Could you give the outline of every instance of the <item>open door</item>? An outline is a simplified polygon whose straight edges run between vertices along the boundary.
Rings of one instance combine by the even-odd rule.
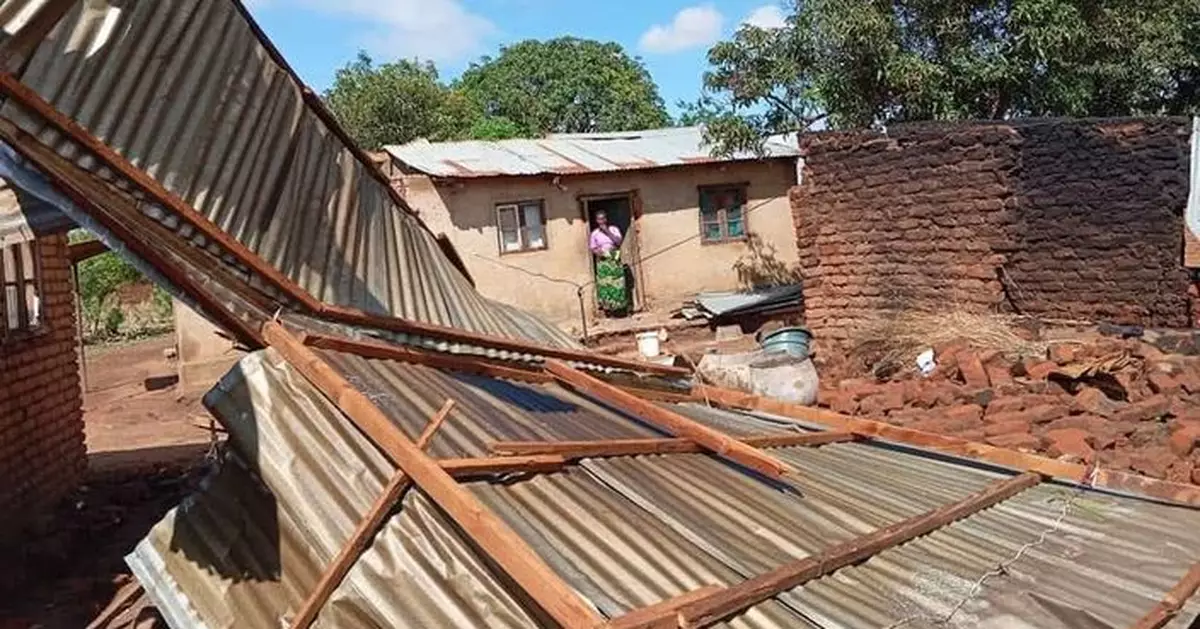
[[[588,223],[588,236],[596,226],[595,213],[604,212],[610,224],[617,226],[624,238],[620,248],[622,261],[626,270],[626,281],[631,303],[631,312],[640,311],[643,307],[643,289],[640,274],[640,255],[636,219],[636,192],[624,192],[607,195],[599,195],[584,197],[580,199],[585,217]],[[595,280],[595,265],[593,257],[592,272]],[[584,248],[589,243],[585,239]]]

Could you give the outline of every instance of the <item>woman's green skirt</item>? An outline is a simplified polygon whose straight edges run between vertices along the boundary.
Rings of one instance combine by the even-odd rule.
[[[624,312],[628,310],[628,295],[626,283],[625,271],[618,252],[615,250],[597,259],[596,266],[597,298],[599,305],[605,312],[612,313]]]

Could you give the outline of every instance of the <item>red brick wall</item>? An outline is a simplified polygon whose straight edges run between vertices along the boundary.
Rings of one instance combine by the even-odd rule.
[[[78,484],[86,467],[80,388],[78,377],[72,280],[65,236],[52,236],[41,239],[43,286],[44,330],[31,338],[10,340],[0,346],[0,504],[0,539],[16,531],[41,509],[55,503]]]
[[[869,132],[814,133],[801,140],[806,162],[802,183],[791,192],[803,276],[807,320],[818,337],[836,345],[848,340],[858,326],[900,310],[1016,311],[1041,317],[1168,326],[1189,325],[1187,272],[1182,268],[1182,212],[1187,193],[1189,122],[1183,118],[1146,120],[1080,121],[1044,120],[1009,123],[932,124],[901,125],[884,134]]]

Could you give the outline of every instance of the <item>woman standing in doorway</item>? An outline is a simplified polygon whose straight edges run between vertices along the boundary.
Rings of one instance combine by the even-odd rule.
[[[589,248],[596,258],[596,267],[597,299],[600,307],[609,315],[622,314],[628,310],[628,298],[624,267],[620,259],[620,246],[623,241],[623,236],[617,226],[608,224],[605,212],[601,211],[594,214],[595,226],[590,235]]]

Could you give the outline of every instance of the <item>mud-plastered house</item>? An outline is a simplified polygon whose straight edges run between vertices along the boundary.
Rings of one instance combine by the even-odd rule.
[[[394,185],[434,231],[447,234],[484,296],[530,310],[562,325],[579,325],[582,308],[588,318],[596,314],[593,289],[594,260],[587,241],[600,211],[626,236],[621,246],[635,310],[671,308],[696,293],[794,281],[797,253],[791,227],[788,191],[795,184],[798,149],[795,138],[775,138],[767,142],[761,154],[746,152],[715,158],[699,126],[614,133],[562,134],[539,139],[431,143],[423,140],[388,148],[380,158]]]

